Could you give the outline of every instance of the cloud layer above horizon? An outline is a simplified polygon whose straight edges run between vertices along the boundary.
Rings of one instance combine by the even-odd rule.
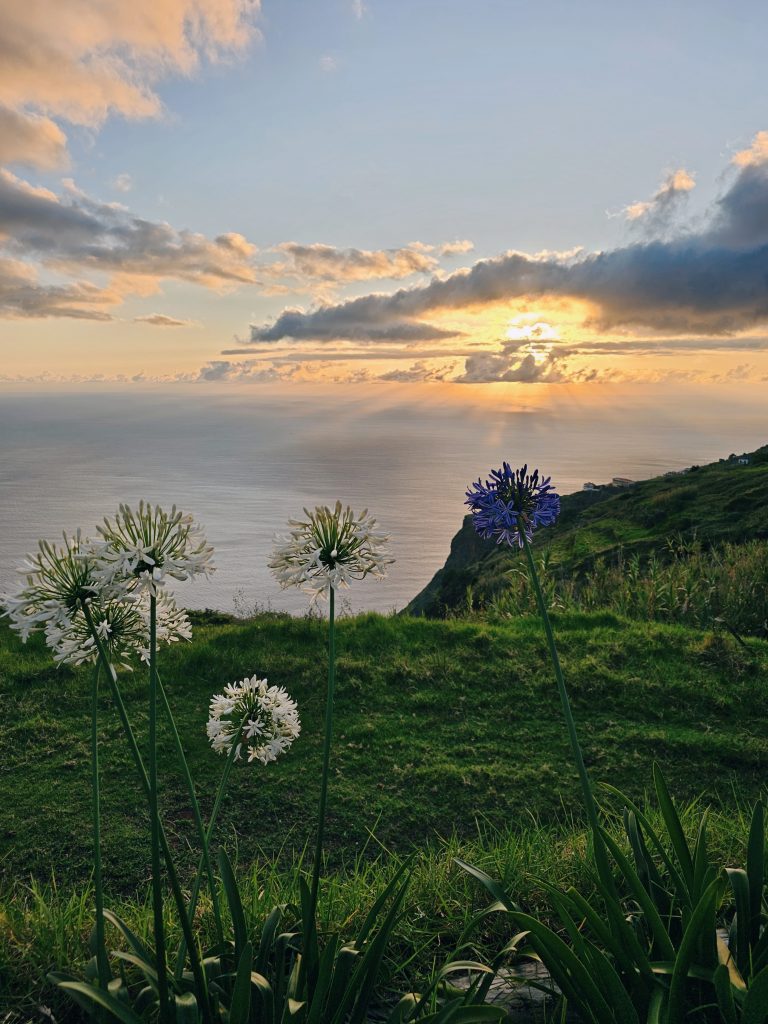
[[[443,237],[379,244],[380,234],[359,241],[345,223],[343,244],[287,232],[265,242],[238,222],[207,230],[142,214],[132,169],[113,168],[108,187],[120,203],[98,197],[99,187],[80,188],[74,139],[87,132],[92,141],[109,119],[155,120],[167,117],[161,85],[167,80],[184,81],[209,66],[241,60],[261,34],[260,0],[85,0],[40,0],[32,5],[0,0],[0,318],[8,320],[116,323],[157,338],[200,337],[204,316],[185,305],[184,294],[206,294],[212,303],[250,295],[258,312],[247,338],[197,370],[181,369],[178,379],[301,379],[548,383],[616,379],[622,357],[641,359],[708,352],[766,352],[768,334],[768,131],[758,131],[750,145],[731,156],[718,193],[701,212],[691,213],[697,191],[696,171],[676,166],[646,198],[622,198],[610,217],[623,219],[624,241],[599,251],[529,252],[494,245],[478,252],[446,212]],[[364,3],[348,0],[349,21],[367,24],[374,16]],[[324,79],[339,77],[345,63],[328,52]],[[154,296],[173,296],[157,310]]]
[[[253,342],[275,341],[284,338],[322,340],[340,336],[372,340],[395,337],[399,329],[412,338],[420,329],[431,330],[421,319],[431,314],[482,307],[494,303],[543,298],[570,299],[588,303],[590,310],[585,325],[599,332],[626,327],[695,334],[729,334],[767,322],[768,311],[768,132],[759,132],[752,146],[733,157],[734,178],[725,191],[711,206],[702,226],[680,225],[670,236],[666,229],[677,201],[693,188],[693,177],[685,170],[676,171],[648,202],[632,204],[626,212],[633,225],[643,221],[656,234],[607,252],[533,255],[512,251],[420,286],[401,289],[391,294],[373,293],[305,312],[289,308],[272,323],[251,328]]]

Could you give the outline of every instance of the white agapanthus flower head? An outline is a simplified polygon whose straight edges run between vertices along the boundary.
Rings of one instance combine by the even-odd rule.
[[[376,522],[365,509],[357,516],[350,507],[343,508],[338,501],[334,508],[319,506],[312,511],[304,509],[305,520],[289,520],[290,531],[288,535],[276,538],[276,546],[269,566],[283,589],[295,586],[312,595],[313,600],[327,596],[330,591],[348,587],[351,580],[358,580],[370,575],[381,580],[386,574],[386,567],[393,562],[385,550],[389,537],[376,531]]]
[[[265,765],[273,761],[290,746],[301,732],[297,706],[284,688],[268,684],[267,679],[259,679],[255,676],[227,685],[222,693],[211,698],[207,728],[208,737],[214,750],[222,754],[229,754],[235,745],[234,760],[241,760],[245,751],[249,763],[256,760]]]
[[[3,598],[4,613],[10,620],[11,626],[25,642],[34,630],[58,623],[65,623],[88,601],[92,600],[98,589],[94,563],[85,553],[89,547],[89,542],[82,539],[78,530],[74,536],[63,535],[63,543],[59,545],[40,540],[37,553],[28,556],[20,571],[25,576],[25,584],[16,594]]]
[[[88,611],[97,635],[111,662],[121,664],[129,670],[137,659],[149,663],[149,622],[150,616],[149,597],[148,593],[139,593],[120,600],[92,600],[88,605]],[[96,662],[98,655],[97,643],[83,610],[79,609],[66,619],[46,623],[46,643],[52,651],[55,662],[74,666]],[[191,639],[191,627],[186,612],[178,607],[170,596],[161,591],[157,600],[157,643],[169,643]]]
[[[182,512],[173,506],[170,512],[141,501],[136,510],[122,503],[114,519],[105,518],[103,525],[96,528],[102,539],[92,545],[90,551],[95,567],[95,575],[112,597],[142,589],[155,595],[167,577],[183,581],[202,575],[207,577],[215,570],[212,561],[213,550],[191,515]]]

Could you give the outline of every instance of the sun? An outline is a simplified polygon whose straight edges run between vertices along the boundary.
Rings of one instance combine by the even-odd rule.
[[[510,320],[506,334],[507,339],[511,341],[520,341],[533,343],[540,342],[544,343],[558,341],[560,337],[558,329],[549,322],[523,315]]]

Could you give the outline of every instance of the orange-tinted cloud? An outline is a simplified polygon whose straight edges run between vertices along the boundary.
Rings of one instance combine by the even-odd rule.
[[[5,139],[5,161],[25,161],[40,166],[41,135],[48,135],[48,150],[43,149],[43,166],[51,166],[51,144],[61,149],[61,138],[53,135],[50,118],[61,119],[74,124],[98,127],[112,113],[136,119],[160,115],[163,106],[154,88],[159,79],[171,73],[192,74],[203,57],[214,60],[222,55],[242,50],[254,33],[253,20],[259,9],[259,0],[115,0],[35,0],[34,4],[16,0],[0,0],[0,105],[15,115],[15,131]],[[49,121],[41,125],[40,115]]]

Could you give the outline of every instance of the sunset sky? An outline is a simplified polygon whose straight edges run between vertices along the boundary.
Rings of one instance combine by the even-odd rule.
[[[0,0],[0,383],[6,388],[37,382],[124,381],[138,387],[155,382],[318,382],[340,386],[381,382],[598,386],[672,381],[722,385],[768,381],[768,114],[765,67],[768,9],[763,2],[619,2],[609,0],[188,0]]]

